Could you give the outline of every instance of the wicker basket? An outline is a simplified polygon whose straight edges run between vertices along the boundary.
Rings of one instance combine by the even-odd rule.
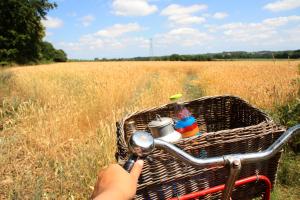
[[[199,127],[205,127],[205,133],[195,138],[180,141],[175,144],[185,151],[197,157],[202,156],[212,157],[235,153],[257,152],[266,149],[271,144],[284,132],[284,128],[277,125],[264,113],[238,97],[232,96],[216,96],[214,97],[206,97],[184,103],[185,105],[197,120]],[[141,177],[140,177],[136,199],[166,199],[179,196],[225,183],[228,176],[228,169],[221,167],[214,167],[197,169],[178,160],[161,150],[156,149],[146,160]],[[172,105],[168,104],[163,106],[134,113],[126,117],[120,122],[117,123],[118,150],[115,156],[120,164],[124,164],[128,156],[128,150],[126,142],[132,133],[130,128],[128,122],[133,120],[136,122],[137,130],[144,130],[148,131],[147,124],[154,119],[156,114],[163,116],[174,117],[174,110]],[[271,159],[263,162],[251,164],[243,165],[239,178],[243,178],[257,174],[266,175],[274,185],[276,177],[276,173],[280,156],[280,152]],[[264,185],[258,183],[241,187],[233,191],[233,199],[250,199],[263,195]],[[221,193],[206,196],[202,199],[220,199]]]

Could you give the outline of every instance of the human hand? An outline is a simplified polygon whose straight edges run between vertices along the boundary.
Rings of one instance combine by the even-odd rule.
[[[132,199],[136,192],[138,179],[141,173],[143,165],[143,160],[138,160],[134,165],[130,173],[126,171],[120,166],[117,164],[112,164],[107,168],[105,170],[101,170],[98,174],[98,179],[95,185],[93,193],[91,198],[97,200],[109,199],[124,200]]]

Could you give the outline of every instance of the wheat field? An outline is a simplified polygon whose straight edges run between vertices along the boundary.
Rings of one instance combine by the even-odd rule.
[[[127,114],[138,110],[169,103],[168,96],[179,92],[184,94],[185,101],[205,95],[233,94],[242,97],[259,108],[269,111],[297,96],[298,87],[294,81],[300,77],[297,73],[299,61],[224,61],[217,62],[89,62],[67,63],[9,68],[0,72],[0,199],[86,199],[92,191],[97,171],[110,163],[114,162],[114,154],[116,147],[115,123]]]

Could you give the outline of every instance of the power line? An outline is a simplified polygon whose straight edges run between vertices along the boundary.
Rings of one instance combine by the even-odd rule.
[[[152,60],[154,55],[153,50],[153,40],[154,39],[150,38],[149,43],[150,46],[149,51],[149,59]]]

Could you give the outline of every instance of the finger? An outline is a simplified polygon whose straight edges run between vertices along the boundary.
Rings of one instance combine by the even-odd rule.
[[[130,173],[130,176],[137,182],[140,175],[141,174],[144,162],[143,160],[139,160],[137,161],[136,161]]]

